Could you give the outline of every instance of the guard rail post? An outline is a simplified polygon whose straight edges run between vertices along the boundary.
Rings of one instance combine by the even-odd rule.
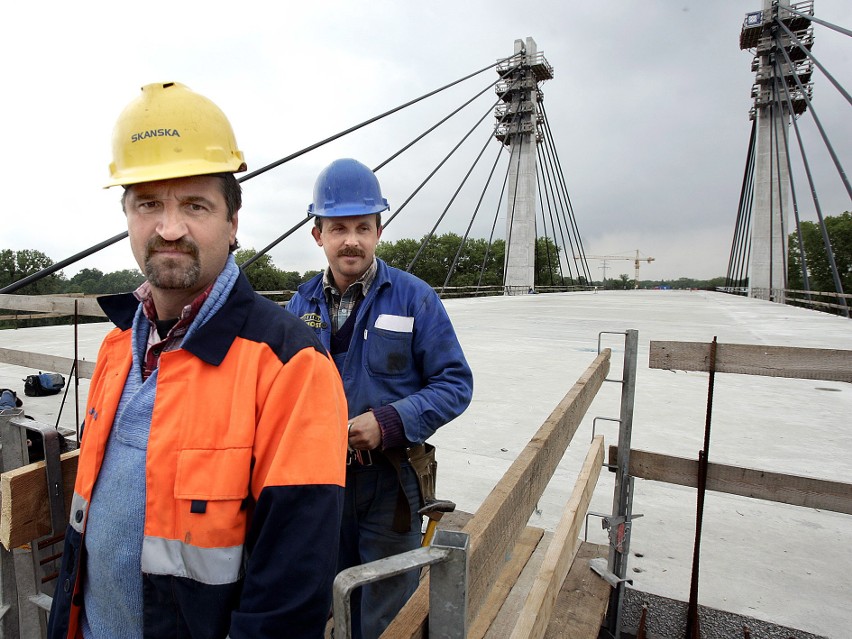
[[[468,561],[469,547],[469,535],[461,532],[438,530],[431,545],[343,570],[335,577],[333,595],[334,639],[349,639],[352,635],[351,595],[355,588],[430,565],[429,639],[464,639],[467,633]]]

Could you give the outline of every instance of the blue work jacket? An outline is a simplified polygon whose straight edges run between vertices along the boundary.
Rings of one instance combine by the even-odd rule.
[[[391,404],[402,418],[406,440],[416,444],[422,443],[440,427],[461,414],[471,402],[473,387],[472,373],[441,300],[430,286],[415,276],[392,267],[377,258],[377,274],[365,298],[358,307],[351,343],[342,364],[338,364],[345,390],[350,419],[371,409]],[[321,273],[300,287],[287,306],[287,310],[299,317],[314,329],[325,347],[330,350],[331,324],[323,287],[323,277]]]

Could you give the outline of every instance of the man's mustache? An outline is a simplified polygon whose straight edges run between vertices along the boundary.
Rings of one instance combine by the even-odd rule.
[[[146,245],[146,258],[150,258],[153,253],[164,250],[171,251],[176,251],[188,254],[194,258],[198,258],[198,246],[188,240],[183,238],[176,241],[167,241],[157,235],[148,241]]]
[[[337,254],[338,257],[365,257],[365,252],[359,248],[350,247],[348,248],[344,248],[339,250]]]

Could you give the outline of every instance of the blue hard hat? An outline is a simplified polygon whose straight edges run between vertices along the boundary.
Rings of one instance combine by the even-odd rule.
[[[371,169],[354,159],[337,159],[322,171],[315,182],[313,194],[313,201],[308,208],[308,216],[337,217],[377,214],[389,209],[388,202],[382,195],[378,180]]]

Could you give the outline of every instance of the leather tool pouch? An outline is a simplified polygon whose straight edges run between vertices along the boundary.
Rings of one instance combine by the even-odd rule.
[[[402,477],[401,460],[407,459],[415,472],[419,488],[419,502],[421,507],[428,501],[435,500],[435,482],[437,466],[435,458],[435,447],[427,443],[405,449],[401,448],[388,449],[383,452],[395,469],[400,479],[397,503],[394,519],[393,528],[396,532],[409,532],[411,525],[411,510],[402,486]]]
[[[428,502],[434,501],[435,495],[437,463],[435,457],[435,447],[425,442],[423,445],[412,447],[407,450],[409,461],[416,473],[420,490],[420,501],[421,507]]]

